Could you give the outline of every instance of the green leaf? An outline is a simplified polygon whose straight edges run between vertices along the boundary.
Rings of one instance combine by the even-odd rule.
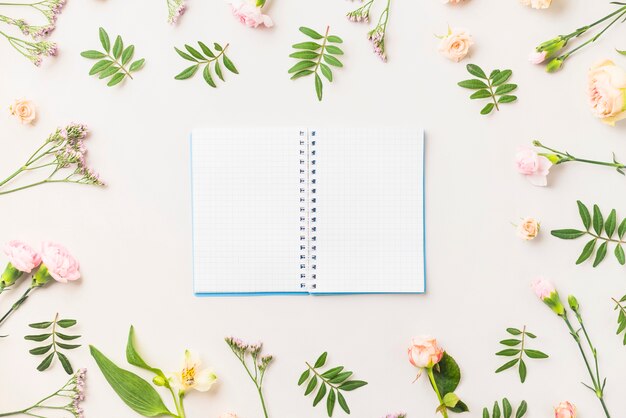
[[[500,74],[501,71],[497,69],[496,69],[492,71],[489,76],[489,79],[493,79],[494,78],[499,74]]]
[[[39,322],[37,323],[33,323],[29,324],[29,327],[37,329],[44,329],[49,328],[52,324],[52,322]]]
[[[517,364],[519,360],[519,358],[517,358],[515,359],[510,361],[506,363],[496,370],[495,373],[499,373],[508,369],[509,369]]]
[[[125,75],[124,73],[116,73],[107,84],[110,87],[114,86],[118,84],[124,79]]]
[[[315,52],[311,51],[299,51],[288,55],[292,58],[309,60],[313,59],[317,59],[319,56],[319,54]]]
[[[111,76],[121,70],[120,69],[120,68],[116,66],[112,66],[108,68],[101,72],[98,78],[101,79],[103,79]]]
[[[134,45],[130,45],[123,51],[122,56],[122,65],[126,65],[132,58],[134,54],[135,49]]]
[[[333,81],[333,77],[331,69],[326,64],[322,63],[320,63],[320,68],[321,72],[328,81],[331,82]]]
[[[59,352],[57,352],[57,356],[63,368],[68,375],[74,374],[73,373],[73,369],[70,363],[68,358],[63,354]]]
[[[217,76],[223,81],[225,81],[220,63],[216,59],[214,69]]]
[[[47,339],[53,334],[49,333],[48,334],[30,335],[25,336],[24,339],[27,340],[39,342],[45,341]]]
[[[81,345],[72,344],[68,344],[57,342],[56,344],[57,346],[67,350],[70,350],[75,349],[80,347]]]
[[[548,355],[540,351],[531,349],[524,349],[524,353],[530,358],[535,359],[544,359],[549,357]]]
[[[588,259],[592,254],[595,248],[596,243],[597,239],[594,238],[587,243],[583,249],[583,250],[576,262],[577,266],[578,265],[582,263]]]
[[[489,412],[487,408],[484,408],[483,411],[483,418],[490,418],[489,416]]]
[[[498,86],[504,83],[509,80],[509,79],[512,75],[512,71],[510,70],[505,70],[500,72],[499,72],[495,75],[494,76],[492,72],[491,80],[492,80],[491,84],[494,86]]]
[[[316,388],[318,380],[316,376],[313,376],[313,377],[309,382],[305,391],[305,396],[306,396],[313,392],[314,389]]]
[[[346,414],[350,414],[350,409],[344,397],[341,393],[342,392],[337,392],[337,399],[338,403],[343,410]]]
[[[528,409],[527,402],[523,400],[517,410],[516,414],[516,418],[521,418],[524,416]]]
[[[594,205],[593,212],[593,227],[597,235],[601,235],[603,228],[604,225],[602,213],[597,205]]]
[[[616,49],[616,50],[619,54],[624,55],[626,56],[626,50],[620,50]]]
[[[618,228],[618,235],[621,240],[626,233],[626,218],[624,219],[623,219]]]
[[[516,346],[520,344],[521,344],[521,340],[513,339],[506,339],[508,340],[504,340],[500,341],[500,344],[508,346]]]
[[[466,68],[469,73],[476,77],[483,79],[487,79],[487,77],[483,70],[477,65],[473,64],[468,64]]]
[[[213,52],[207,45],[202,42],[199,41],[198,44],[205,55],[210,58],[215,58],[215,54]]]
[[[501,356],[514,356],[520,353],[521,350],[517,349],[506,349],[496,353],[496,355]]]
[[[126,370],[122,369],[117,366],[93,346],[90,346],[91,353],[102,373],[109,384],[126,405],[139,414],[146,417],[153,417],[161,415],[165,415],[174,416],[164,404],[161,398],[154,388],[147,382],[135,374]]]
[[[482,90],[478,90],[470,96],[470,99],[482,99],[491,97],[491,94],[488,90],[484,89],[480,89]]]
[[[527,331],[525,333],[528,337],[533,339],[536,338],[536,335]]]
[[[89,51],[85,51],[81,52],[81,56],[85,58],[92,59],[101,59],[106,57],[107,55],[98,51],[92,50],[87,50]]]
[[[212,75],[211,74],[211,69],[210,64],[207,64],[204,69],[203,72],[203,77],[206,83],[210,85],[211,87],[216,88],[217,86],[213,79]]]
[[[222,60],[225,67],[230,71],[235,74],[239,74],[239,73],[233,62],[224,54],[222,56]]]
[[[605,231],[609,239],[610,238],[611,238],[615,230],[617,221],[616,216],[616,211],[614,208],[610,213],[606,220],[605,225]]]
[[[327,412],[329,417],[333,417],[332,416],[334,410],[336,399],[336,395],[334,389],[331,389],[328,395],[327,400]]]
[[[205,58],[201,53],[189,45],[185,44],[185,48],[193,57],[198,59],[199,60],[204,60]]]
[[[52,348],[52,344],[49,345],[40,347],[39,347],[29,350],[29,353],[33,355],[42,355],[48,353]]]
[[[327,37],[327,41],[331,43],[343,43],[343,41],[340,37],[332,35]]]
[[[130,72],[134,72],[140,70],[143,66],[145,62],[145,59],[141,59],[132,63],[129,69]]]
[[[214,43],[214,48],[218,51],[220,52],[224,50],[223,49],[222,46],[218,43]]]
[[[511,95],[504,95],[500,97],[499,96],[498,103],[511,103],[517,100],[517,96]]]
[[[587,231],[588,231],[591,225],[591,217],[590,213],[588,209],[581,201],[577,201],[578,208],[579,210],[579,214],[584,225]]]
[[[49,368],[51,364],[54,357],[54,353],[55,352],[51,353],[47,356],[44,359],[37,367],[37,370],[40,371],[44,371]]]
[[[560,230],[555,230],[551,231],[551,234],[556,237],[562,239],[575,239],[580,237],[586,234],[586,233],[587,232],[573,229],[562,229]]]
[[[323,38],[323,36],[314,30],[307,27],[301,27],[300,26],[299,31],[308,36],[314,39],[318,40]]]
[[[337,67],[343,67],[343,65],[338,59],[331,55],[325,54],[323,56],[324,61],[330,65]]]
[[[490,114],[493,110],[495,106],[493,103],[489,103],[480,111],[481,115],[485,115]]]
[[[501,411],[498,403],[496,402],[495,401],[492,414],[492,418],[500,418],[501,416]]]
[[[448,393],[455,391],[460,381],[461,376],[461,372],[459,367],[455,360],[446,352],[438,364],[438,368],[433,369],[434,379],[443,397]]]
[[[512,407],[508,399],[506,398],[504,398],[502,402],[503,406],[503,412],[504,418],[511,418],[512,412]]]
[[[323,86],[322,81],[320,77],[316,72],[315,74],[315,87],[318,99],[320,101],[322,100],[323,92]]]
[[[614,253],[619,263],[622,265],[626,264],[626,259],[624,251],[622,246],[620,245],[622,244],[617,244],[616,248]]]
[[[322,46],[320,44],[313,42],[301,42],[303,43],[298,43],[291,46],[295,49],[311,50],[314,51],[320,49]]]
[[[505,84],[497,87],[496,92],[495,90],[495,95],[503,95],[513,91],[519,87],[515,84]]]
[[[325,49],[328,53],[336,55],[343,55],[344,53],[344,52],[341,48],[331,45],[327,45]]]
[[[298,72],[291,77],[291,80],[294,80],[304,76],[306,76],[314,73],[314,71],[308,70],[303,70]]]
[[[305,69],[311,68],[316,66],[316,63],[312,61],[300,61],[288,70],[288,73],[296,73]]]
[[[189,61],[196,62],[198,62],[195,58],[177,48],[178,47],[174,47],[175,51],[179,54],[178,55],[185,59]]]
[[[115,59],[119,59],[123,51],[123,42],[121,36],[118,35],[113,46],[112,52]]]
[[[188,79],[194,75],[197,71],[199,67],[199,65],[198,64],[190,66],[177,75],[175,77],[176,80],[183,80]]]
[[[487,84],[480,80],[474,79],[469,79],[460,82],[457,84],[461,87],[471,89],[486,89],[489,87]]]
[[[601,244],[597,251],[595,259],[592,267],[596,267],[602,262],[606,255],[608,247],[608,243],[606,240],[605,242]]]
[[[521,333],[523,332],[515,328],[507,328],[506,331],[510,334],[515,336],[523,334]]]
[[[326,394],[327,390],[326,384],[324,383],[323,382],[319,389],[315,398],[314,397],[313,405],[314,407],[318,405],[321,400],[323,399]]]
[[[126,359],[128,363],[135,366],[140,368],[151,372],[161,377],[166,378],[164,373],[159,369],[148,365],[138,352],[135,345],[135,333],[134,326],[130,326],[129,332],[127,340],[126,353]]]
[[[321,375],[322,377],[327,379],[328,380],[333,378],[337,376],[344,368],[343,366],[340,366],[332,368],[325,372]]]
[[[352,391],[364,386],[368,384],[367,382],[358,380],[352,380],[342,383],[339,387],[339,389],[345,391]]]
[[[309,378],[310,374],[310,370],[308,369],[302,373],[298,381],[298,386],[300,386]]]
[[[330,380],[331,385],[332,384],[338,384],[342,383],[348,379],[353,373],[349,371],[344,372],[340,373],[335,377]]]
[[[448,408],[453,408],[457,405],[460,400],[457,395],[452,392],[448,392],[443,398],[443,405]]]
[[[104,50],[108,53],[110,52],[110,40],[108,35],[104,28],[100,27],[99,30],[99,38],[102,46]]]

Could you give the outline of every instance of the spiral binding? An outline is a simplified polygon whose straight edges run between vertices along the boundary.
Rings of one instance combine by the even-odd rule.
[[[316,132],[313,131],[310,138],[305,131],[300,131],[300,216],[300,288],[305,289],[316,289],[317,247],[317,210],[316,205],[317,201],[316,192],[317,183],[316,172],[316,152],[315,148],[316,142]]]

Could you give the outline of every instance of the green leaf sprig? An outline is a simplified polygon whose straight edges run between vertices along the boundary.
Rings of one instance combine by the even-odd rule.
[[[511,418],[513,415],[513,408],[510,402],[506,397],[502,401],[502,409],[496,400],[495,402],[490,416],[488,408],[484,407],[482,418]],[[515,418],[522,418],[526,413],[528,409],[527,401],[522,401],[517,409],[515,414]]]
[[[332,417],[337,402],[341,408],[345,413],[350,414],[350,409],[342,392],[352,391],[367,385],[367,382],[358,380],[351,380],[353,372],[347,370],[342,366],[334,367],[322,372],[318,370],[326,365],[328,353],[324,352],[316,361],[312,367],[307,361],[307,368],[301,375],[298,382],[298,386],[301,386],[307,382],[305,396],[307,396],[317,389],[317,393],[313,402],[313,407],[317,406],[325,397],[328,416]]]
[[[626,56],[626,50],[620,50],[616,49],[617,52],[621,55],[622,55]]]
[[[114,86],[120,83],[127,77],[133,79],[132,73],[141,69],[145,63],[145,59],[139,59],[132,62],[135,50],[134,45],[125,47],[122,38],[118,35],[112,47],[108,33],[101,27],[99,30],[99,37],[104,52],[93,50],[83,51],[80,55],[88,59],[98,60],[90,70],[89,75],[97,76],[101,79],[110,78],[107,84],[109,87]]]
[[[195,75],[201,66],[204,65],[203,76],[206,83],[213,88],[217,87],[213,73],[214,72],[220,80],[225,81],[222,65],[233,74],[240,74],[232,61],[225,54],[230,44],[226,44],[223,48],[218,42],[213,44],[215,51],[199,40],[198,45],[200,50],[186,44],[184,46],[187,52],[185,52],[175,47],[175,49],[179,56],[186,60],[195,63],[174,77],[177,80],[183,80],[188,79]]]
[[[477,65],[468,63],[467,68],[468,73],[478,78],[465,80],[458,83],[459,86],[467,89],[476,90],[470,97],[470,99],[484,99],[488,98],[492,101],[484,106],[480,113],[483,115],[491,114],[493,110],[500,111],[500,104],[510,103],[517,100],[517,96],[508,94],[512,92],[519,87],[515,84],[508,84],[507,82],[513,74],[511,70],[495,70],[491,72],[489,76]]]
[[[571,229],[563,229],[550,231],[552,235],[561,239],[576,239],[586,235],[593,237],[584,247],[579,257],[576,262],[577,265],[582,263],[591,257],[595,253],[595,257],[593,263],[593,267],[597,267],[606,257],[609,243],[616,244],[614,254],[620,264],[622,265],[626,264],[626,258],[623,247],[626,243],[623,239],[626,234],[626,219],[622,220],[618,227],[616,212],[614,208],[605,219],[599,207],[594,204],[593,209],[593,217],[589,210],[581,201],[577,201],[580,216],[584,226],[585,230]],[[598,242],[601,242],[597,249],[596,248]]]
[[[36,356],[46,355],[42,362],[37,366],[37,370],[44,371],[50,367],[56,356],[66,373],[70,375],[74,373],[72,366],[67,356],[60,350],[72,350],[80,347],[80,345],[67,343],[67,341],[72,341],[80,338],[80,335],[71,335],[59,332],[59,328],[67,329],[72,327],[77,324],[77,321],[72,319],[59,319],[59,314],[57,313],[53,321],[45,322],[41,322],[29,324],[30,328],[41,330],[47,330],[51,331],[42,334],[28,335],[23,339],[36,342],[44,342],[47,344],[30,350],[29,353]]]
[[[626,345],[626,295],[619,300],[614,298],[612,299],[615,304],[615,308],[614,309],[619,311],[618,314],[618,321],[617,319],[618,324],[617,335],[624,333],[623,345]]]
[[[333,35],[329,35],[330,31],[330,27],[328,25],[324,36],[314,30],[306,27],[299,27],[300,32],[314,40],[295,44],[292,47],[297,50],[289,56],[300,61],[290,68],[288,72],[292,75],[291,79],[294,80],[306,76],[314,75],[315,87],[316,92],[319,102],[323,97],[323,82],[320,73],[331,83],[333,80],[333,73],[330,67],[343,67],[342,62],[336,57],[344,54],[343,50],[333,44],[340,44],[344,42],[340,37]]]
[[[527,367],[524,359],[524,355],[532,359],[544,359],[549,357],[548,355],[538,350],[530,349],[527,348],[528,339],[535,339],[536,335],[527,331],[525,325],[522,330],[514,328],[507,328],[507,332],[516,338],[511,338],[500,341],[500,344],[512,348],[508,348],[500,351],[495,355],[509,357],[515,357],[515,359],[509,361],[497,369],[496,374],[518,365],[518,372],[520,377],[521,383],[525,382],[527,375]]]

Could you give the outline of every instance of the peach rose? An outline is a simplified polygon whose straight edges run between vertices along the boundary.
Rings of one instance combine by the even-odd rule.
[[[588,77],[588,91],[592,112],[605,123],[614,126],[617,121],[626,118],[626,71],[617,66],[611,60],[606,60],[597,64],[589,70]]]
[[[233,14],[241,23],[249,27],[254,28],[261,26],[272,27],[274,24],[271,18],[267,15],[262,13],[262,9],[252,4],[245,0],[234,0],[229,2],[231,6]]]
[[[440,362],[444,354],[444,350],[439,346],[436,339],[429,336],[417,336],[412,339],[412,345],[408,350],[409,360],[412,365],[419,368],[431,368],[436,364]]]
[[[43,265],[45,266],[49,275],[58,282],[65,283],[69,281],[74,281],[80,279],[79,263],[69,252],[66,248],[59,244],[48,242],[44,242],[42,245],[42,250],[41,257]]]
[[[545,9],[549,8],[552,2],[552,0],[521,0],[521,3],[526,6],[529,6],[535,9]]]
[[[577,411],[575,406],[569,402],[561,402],[555,409],[555,418],[576,418],[577,414]]]
[[[458,62],[465,58],[468,55],[470,48],[474,43],[470,34],[466,31],[462,29],[449,29],[447,36],[442,37],[439,46],[439,51],[450,60]]]
[[[10,107],[10,111],[11,115],[16,116],[22,124],[31,124],[36,118],[36,111],[35,106],[32,101],[21,99],[15,101]]]
[[[464,0],[443,0],[444,3],[451,4],[458,4],[462,2]]]
[[[536,219],[532,218],[524,218],[521,224],[517,228],[517,233],[519,237],[523,239],[528,241],[536,238],[540,230],[540,224]]]
[[[549,159],[538,154],[533,148],[526,146],[522,146],[518,148],[515,158],[515,164],[518,172],[526,176],[526,177],[534,186],[547,186],[547,177],[552,164]]]
[[[15,240],[13,240],[6,244],[3,251],[8,258],[12,266],[19,271],[26,273],[31,273],[32,270],[38,267],[41,262],[41,257],[34,249],[25,243]]]

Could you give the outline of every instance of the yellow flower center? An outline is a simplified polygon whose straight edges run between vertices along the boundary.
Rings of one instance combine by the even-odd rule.
[[[196,372],[195,367],[190,367],[192,368],[187,368],[183,369],[182,374],[182,381],[185,385],[190,387],[195,385],[195,378]]]

